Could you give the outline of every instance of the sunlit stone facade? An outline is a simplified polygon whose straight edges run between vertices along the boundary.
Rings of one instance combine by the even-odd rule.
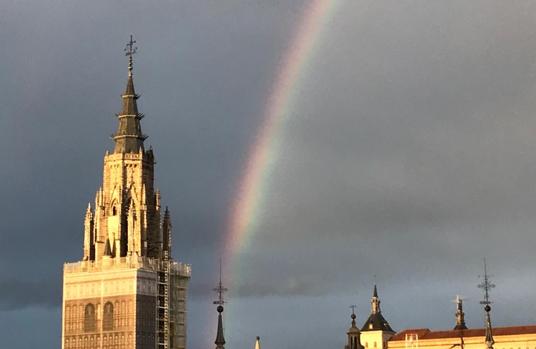
[[[114,152],[105,154],[102,186],[97,192],[93,207],[89,206],[85,216],[83,257],[81,261],[64,265],[63,294],[62,349],[153,349],[182,349],[186,347],[186,311],[187,289],[191,271],[188,265],[171,260],[171,223],[169,211],[161,212],[159,191],[154,190],[154,160],[153,151],[144,149],[145,136],[141,132],[140,120],[144,116],[138,112],[132,74],[132,66],[130,63],[127,86],[122,98],[122,110],[118,117],[118,128],[113,137],[115,142]]]

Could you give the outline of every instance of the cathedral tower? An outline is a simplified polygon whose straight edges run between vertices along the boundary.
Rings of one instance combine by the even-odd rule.
[[[122,97],[122,108],[119,114],[117,131],[113,134],[114,150],[105,154],[102,185],[97,191],[93,207],[89,204],[85,214],[83,260],[76,263],[66,263],[64,267],[63,296],[62,349],[96,348],[123,349],[151,348],[166,349],[185,349],[186,337],[186,294],[190,273],[190,266],[171,260],[171,218],[167,208],[161,213],[160,193],[154,188],[154,157],[152,149],[146,150],[143,143],[146,138],[141,131],[141,120],[144,116],[138,111],[137,102],[139,97],[134,90],[132,57],[136,50],[132,36],[126,50],[129,59],[127,84]]]

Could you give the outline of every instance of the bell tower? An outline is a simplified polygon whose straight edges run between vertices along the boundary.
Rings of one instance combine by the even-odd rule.
[[[162,217],[159,191],[154,188],[154,155],[152,149],[145,150],[144,142],[147,137],[141,132],[141,121],[144,115],[138,111],[137,101],[140,97],[135,91],[133,77],[133,56],[137,50],[132,35],[125,50],[128,60],[128,75],[126,87],[121,97],[122,109],[116,116],[118,121],[117,130],[112,136],[114,147],[112,152],[107,151],[104,157],[102,186],[97,190],[93,207],[89,204],[85,214],[82,262],[66,263],[64,267],[62,349],[96,348],[121,349],[155,348],[160,349],[184,349],[186,342],[186,293],[191,271],[190,266],[171,260],[171,218],[167,207]]]
[[[360,331],[358,327],[356,325],[356,318],[355,309],[356,307],[357,306],[353,305],[349,307],[352,309],[351,320],[351,325],[347,332],[347,344],[345,345],[345,349],[363,349],[365,348],[361,345],[360,336]]]

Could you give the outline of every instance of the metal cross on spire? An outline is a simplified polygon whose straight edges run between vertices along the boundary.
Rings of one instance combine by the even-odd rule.
[[[351,317],[352,321],[351,323],[352,327],[352,328],[356,326],[356,319],[355,310],[357,306],[355,305],[351,305],[350,308],[352,309],[352,313],[350,317]]]
[[[133,55],[136,54],[138,47],[133,45],[136,44],[136,40],[133,39],[133,35],[131,33],[130,38],[130,39],[126,46],[124,50],[125,51],[125,55],[129,57],[129,66],[128,64],[129,75],[133,74],[132,73],[133,65]]]
[[[214,304],[218,304],[218,312],[223,312],[223,306],[221,306],[225,303],[223,299],[223,293],[227,291],[228,289],[224,287],[223,288],[222,279],[222,263],[220,258],[219,282],[216,288],[212,289],[218,293],[218,299],[212,303]]]

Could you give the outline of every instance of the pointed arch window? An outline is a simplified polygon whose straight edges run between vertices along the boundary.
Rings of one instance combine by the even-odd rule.
[[[95,306],[90,303],[85,306],[84,317],[84,331],[87,332],[91,332],[96,330],[96,321]]]
[[[104,306],[103,311],[103,330],[105,331],[109,331],[113,330],[113,314],[114,308],[113,310],[113,305],[111,302],[107,302]]]

